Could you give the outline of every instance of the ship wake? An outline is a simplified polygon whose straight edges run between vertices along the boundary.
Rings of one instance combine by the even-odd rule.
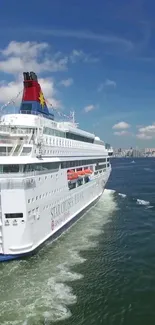
[[[50,324],[50,322],[54,322],[68,318],[71,316],[70,306],[76,303],[77,299],[76,292],[73,291],[72,286],[73,281],[79,281],[84,275],[75,271],[77,265],[83,263],[87,263],[86,258],[82,257],[82,252],[92,249],[98,245],[99,238],[104,232],[104,226],[113,216],[113,212],[118,208],[114,196],[114,192],[110,190],[105,190],[104,194],[96,206],[92,209],[66,233],[54,243],[49,243],[42,248],[39,253],[32,257],[24,260],[12,262],[8,264],[0,264],[0,286],[1,290],[0,301],[0,325],[35,325]]]

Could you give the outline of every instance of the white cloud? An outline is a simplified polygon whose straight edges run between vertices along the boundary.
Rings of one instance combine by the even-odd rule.
[[[40,84],[45,97],[45,99],[47,99],[50,104],[52,104],[53,107],[57,109],[62,107],[62,104],[60,100],[56,99],[56,93],[57,93],[54,85],[54,81],[52,79],[48,78],[42,78],[38,80]]]
[[[130,40],[111,35],[101,34],[96,33],[86,30],[88,31],[78,30],[68,30],[62,29],[64,30],[58,29],[60,30],[52,29],[33,29],[34,34],[35,33],[41,33],[47,35],[51,35],[56,37],[69,38],[74,38],[97,42],[104,44],[111,50],[112,53],[115,49],[115,53],[118,48],[121,52],[124,51],[128,51],[132,50],[134,46],[132,42]]]
[[[28,42],[21,42],[11,41],[7,47],[3,50],[1,52],[4,56],[8,56],[12,55],[19,56],[23,55],[27,55],[31,57],[35,57],[39,54],[37,53],[40,52],[48,48],[50,46],[46,43],[42,43],[32,42],[26,41]]]
[[[71,62],[74,63],[79,62],[77,61],[82,61],[86,63],[95,63],[99,61],[99,59],[91,56],[91,55],[86,53],[81,50],[76,50],[74,49],[71,53],[69,57]]]
[[[63,85],[64,87],[68,87],[72,85],[73,83],[73,79],[71,78],[67,78],[69,79],[62,80],[60,83],[60,85]]]
[[[104,83],[101,83],[98,87],[97,91],[100,92],[104,90],[102,89],[109,88],[116,88],[116,82],[114,80],[106,79]]]
[[[95,106],[93,105],[89,105],[85,107],[84,108],[85,113],[87,113],[95,109]]]
[[[49,44],[42,42],[43,43],[31,42],[21,42],[11,41],[5,49],[0,50],[0,70],[4,73],[9,73],[15,75],[15,80],[9,83],[5,81],[0,82],[0,103],[3,104],[9,101],[17,95],[19,91],[23,89],[22,80],[22,71],[33,71],[37,73],[41,76],[41,72],[58,71],[64,71],[67,67],[68,61],[68,57],[62,57],[62,54],[60,52],[52,55],[52,58],[49,52]],[[56,91],[55,87],[54,82],[51,78],[40,78],[39,81],[43,90],[46,99],[51,103],[54,108],[58,108],[62,107],[61,101],[56,98]],[[21,100],[21,96],[19,96],[18,100],[15,101],[15,105],[19,105]]]
[[[72,53],[67,56],[62,56],[61,52],[51,54],[51,52],[49,44],[44,42],[23,42],[11,41],[6,48],[0,50],[0,72],[8,74],[12,74],[14,77],[13,81],[9,83],[5,81],[0,82],[0,104],[6,103],[16,96],[23,87],[22,82],[22,75],[23,71],[33,71],[41,77],[42,73],[49,72],[53,72],[62,71],[66,70],[69,63],[73,63],[74,59],[76,63],[78,60],[86,62],[94,59],[89,55],[85,54],[83,51],[73,50]],[[56,90],[53,79],[47,78],[40,78],[41,85],[46,99],[52,104],[54,108],[58,108],[62,107],[62,103],[57,98]],[[73,82],[72,77],[67,79],[62,79],[61,84],[65,87],[69,87]],[[95,107],[92,105],[90,105],[85,108],[85,112],[91,111]],[[20,103],[21,97],[17,101],[18,105]]]
[[[114,127],[111,128],[116,129],[126,129],[130,128],[130,124],[127,123],[123,121],[120,122],[112,126]]]
[[[22,89],[22,83],[19,81],[15,81],[7,83],[5,82],[0,83],[0,102],[1,104],[6,103],[16,96]],[[45,97],[48,101],[54,108],[58,108],[62,107],[61,103],[60,101],[56,99],[56,91],[55,89],[53,80],[48,78],[40,78],[39,81]],[[20,104],[22,96],[22,93],[16,101],[15,99],[15,104],[18,106]]]
[[[11,41],[6,48],[0,51],[2,58],[0,61],[0,71],[7,73],[13,74],[17,74],[23,72],[24,70],[29,71],[35,71],[36,73],[40,73],[46,71],[51,71],[53,72],[67,70],[68,57],[60,57],[60,52],[58,57],[56,54],[49,58],[49,46],[47,43],[27,42],[21,42]]]
[[[114,135],[121,136],[127,135],[131,134],[127,131],[123,130],[122,131],[118,131],[114,132]]]
[[[140,133],[136,135],[136,137],[143,140],[147,140],[152,139],[152,136],[148,135],[144,133]]]
[[[155,122],[154,124],[143,127],[140,127],[138,130],[138,135],[137,133],[136,137],[143,140],[147,140],[155,138]]]
[[[115,89],[116,85],[116,82],[112,80],[108,79],[106,79],[105,84],[105,86],[110,87],[114,87]]]

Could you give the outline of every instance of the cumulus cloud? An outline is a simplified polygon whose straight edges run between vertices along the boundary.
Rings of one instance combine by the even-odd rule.
[[[3,104],[7,102],[16,97],[19,91],[23,89],[22,80],[22,71],[33,71],[37,73],[41,76],[43,73],[51,71],[51,72],[62,71],[67,69],[68,57],[63,57],[60,52],[52,55],[49,53],[50,48],[48,44],[44,42],[40,43],[34,42],[21,42],[11,41],[6,48],[0,50],[0,71],[7,74],[12,74],[14,81],[10,82],[4,81],[0,82],[0,103]],[[53,108],[58,108],[62,107],[62,103],[57,98],[55,85],[53,79],[49,78],[40,78],[39,81],[41,85],[44,95],[48,102],[52,104]],[[15,102],[15,106],[20,104],[22,93]]]
[[[146,127],[141,127],[138,129],[137,138],[144,140],[147,140],[155,138],[155,123],[151,124],[153,125],[144,126]]]
[[[64,87],[68,87],[72,85],[73,83],[73,79],[71,78],[67,78],[69,79],[62,80],[60,83],[60,85],[63,85]]]
[[[58,71],[62,71],[67,69],[68,57],[60,57],[60,52],[58,56],[53,54],[52,59],[49,53],[49,46],[47,43],[27,42],[21,42],[11,41],[6,48],[0,51],[1,56],[0,65],[0,71],[11,74],[17,74],[23,72],[24,70],[29,71],[33,70],[37,73],[48,71],[54,72]]]
[[[46,73],[53,72],[65,71],[70,63],[72,64],[76,62],[95,62],[96,59],[87,54],[80,50],[73,50],[72,52],[65,56],[60,52],[55,53],[51,53],[51,49],[48,43],[44,42],[29,42],[31,41],[23,42],[11,41],[4,49],[0,49],[0,72],[3,72],[4,75],[9,74],[13,76],[12,78],[14,81],[10,82],[4,81],[0,82],[0,103],[3,104],[9,101],[16,96],[23,87],[22,82],[22,75],[23,71],[33,71],[42,77],[42,75],[46,76]],[[57,98],[57,94],[55,86],[53,79],[49,78],[41,78],[40,80],[43,91],[46,99],[52,104],[54,108],[58,108],[62,107],[62,103]],[[69,87],[73,82],[72,77],[67,79],[63,79],[60,84],[65,87]],[[85,108],[85,112],[91,111],[95,107],[92,105],[90,105]],[[17,101],[18,105],[20,103],[21,97],[19,97]]]
[[[149,140],[153,138],[153,137],[144,133],[140,133],[136,135],[137,137],[138,138],[142,140]]]
[[[95,106],[93,105],[89,105],[85,107],[84,108],[84,112],[87,113],[95,109]]]
[[[118,131],[114,132],[114,135],[120,136],[129,135],[130,133],[130,132],[123,130],[122,131]]]
[[[22,89],[22,83],[19,81],[15,81],[7,83],[5,82],[1,82],[0,85],[0,103],[2,104],[7,102],[14,98]],[[53,108],[60,108],[62,105],[60,101],[56,98],[56,91],[55,89],[53,80],[49,78],[40,78],[39,81],[41,85],[45,98],[51,105],[52,103]],[[21,101],[22,96],[22,92],[19,97],[15,100],[15,104],[18,106]]]
[[[116,129],[126,129],[130,128],[130,124],[129,124],[126,122],[122,121],[118,123],[112,126],[114,127],[111,128]]]

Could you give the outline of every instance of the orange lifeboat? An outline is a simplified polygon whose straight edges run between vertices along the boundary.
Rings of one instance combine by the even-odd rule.
[[[74,180],[78,179],[78,173],[74,171],[68,171],[67,174],[67,179],[70,180]]]
[[[77,171],[79,177],[80,176],[84,176],[85,175],[85,171],[83,170],[79,170],[81,171]]]
[[[93,173],[94,172],[90,169],[86,169],[85,172],[86,175],[89,175]]]

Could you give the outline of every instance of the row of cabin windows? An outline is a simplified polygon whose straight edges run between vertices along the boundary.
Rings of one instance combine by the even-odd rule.
[[[83,136],[76,134],[70,133],[72,132],[67,132],[66,134],[66,138],[78,141],[86,142],[90,143],[94,143],[94,139]]]
[[[51,162],[47,163],[42,163],[30,164],[22,165],[12,164],[4,165],[0,165],[0,173],[17,173],[21,172],[21,173],[37,171],[43,171],[54,170],[58,170],[59,168],[59,163],[57,162]]]
[[[45,162],[43,163],[27,164],[23,165],[13,164],[0,165],[0,173],[17,173],[19,172],[24,173],[36,171],[40,171],[57,170],[59,169],[60,163],[58,162]],[[61,162],[61,167],[62,169],[67,168],[94,164],[106,162],[106,158],[102,158],[100,159],[93,159],[83,160],[69,161]],[[106,165],[106,164],[102,165],[99,165],[99,169],[103,168],[105,167],[101,167]],[[107,158],[107,161],[109,161],[109,158]]]
[[[94,143],[94,139],[83,136],[76,134],[74,134],[70,132],[66,132],[66,133],[60,130],[48,128],[49,127],[45,127],[44,130],[44,134],[56,136],[69,139],[85,142],[92,143]]]
[[[83,160],[69,161],[61,162],[61,167],[62,169],[67,168],[75,167],[80,166],[89,165],[106,162],[106,158],[101,158],[99,159],[93,159]],[[107,161],[109,161],[109,158],[107,158]]]
[[[65,138],[65,132],[55,129],[50,129],[52,128],[45,127],[44,130],[44,134],[55,136]]]

